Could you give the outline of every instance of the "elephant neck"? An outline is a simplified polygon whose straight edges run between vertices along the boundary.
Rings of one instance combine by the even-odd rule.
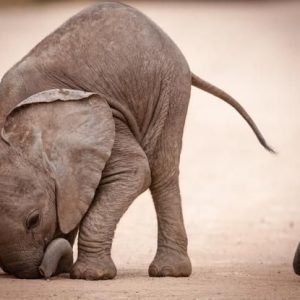
[[[19,103],[24,99],[26,92],[24,81],[20,73],[16,69],[16,67],[14,67],[6,73],[2,79],[0,86],[0,128],[2,129],[6,118],[10,111]]]
[[[44,90],[65,87],[58,84],[53,84],[53,82],[41,71],[39,66],[30,60],[29,56],[18,63],[7,72],[2,79],[0,86],[0,128],[3,128],[4,123],[6,118],[13,108],[25,99],[35,94]]]

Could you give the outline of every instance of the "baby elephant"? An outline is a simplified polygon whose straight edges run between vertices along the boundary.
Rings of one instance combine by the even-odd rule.
[[[49,277],[60,272],[70,272],[71,278],[93,280],[114,278],[117,272],[111,257],[111,246],[116,225],[134,199],[149,188],[153,196],[158,222],[158,246],[156,255],[149,268],[149,276],[190,276],[192,268],[187,252],[187,239],[183,221],[178,176],[178,170],[184,124],[192,85],[221,98],[235,108],[249,124],[260,142],[267,150],[272,151],[248,114],[232,97],[193,74],[179,49],[161,29],[139,11],[126,5],[109,2],[95,5],[84,10],[70,19],[36,46],[32,51],[6,73],[0,84],[0,125],[1,131],[0,154],[0,265],[6,272],[21,278]],[[72,259],[72,246],[79,228],[78,258],[74,266]]]

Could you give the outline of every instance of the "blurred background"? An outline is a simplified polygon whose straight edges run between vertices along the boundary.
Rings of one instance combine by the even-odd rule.
[[[140,10],[154,20],[172,38],[182,51],[189,63],[191,70],[204,79],[220,87],[236,98],[248,110],[267,140],[277,150],[278,156],[267,153],[259,144],[248,126],[234,110],[219,99],[193,88],[185,129],[180,175],[184,215],[189,241],[189,252],[194,268],[194,275],[181,286],[177,280],[174,295],[197,297],[199,293],[205,296],[213,295],[213,299],[252,299],[269,295],[266,299],[300,299],[300,281],[293,273],[291,266],[294,252],[300,238],[300,97],[300,1],[124,1]],[[0,0],[0,77],[43,38],[71,16],[93,2],[89,1],[60,1]],[[113,257],[119,269],[127,274],[128,270],[141,270],[144,277],[137,284],[143,284],[147,281],[146,270],[156,251],[156,218],[150,194],[146,192],[135,201],[119,224],[113,248]],[[146,287],[146,294],[160,284],[159,295],[168,296],[163,283],[151,282],[152,286]],[[7,297],[15,295],[6,289]],[[110,286],[100,285],[104,289]]]

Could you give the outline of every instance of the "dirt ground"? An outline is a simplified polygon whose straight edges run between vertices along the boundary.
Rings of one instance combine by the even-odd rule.
[[[193,71],[205,79],[212,82],[235,96],[248,109],[267,139],[279,153],[276,157],[268,153],[259,145],[251,131],[237,113],[227,105],[211,96],[193,88],[190,106],[186,123],[181,165],[181,180],[184,214],[189,240],[189,252],[194,268],[191,278],[148,278],[147,268],[156,251],[156,219],[150,195],[148,191],[136,200],[119,224],[113,248],[113,256],[119,271],[117,278],[111,281],[91,282],[69,280],[65,275],[48,280],[19,280],[4,274],[0,276],[0,299],[264,299],[300,299],[300,278],[293,274],[292,261],[295,249],[300,238],[300,144],[298,140],[300,125],[299,73],[300,67],[300,1],[254,1],[249,3],[220,1],[194,2],[138,2],[129,2],[140,9],[158,23],[177,43],[185,55]],[[52,31],[66,19],[85,6],[86,3],[46,4],[35,6],[0,8],[0,76],[47,34]]]

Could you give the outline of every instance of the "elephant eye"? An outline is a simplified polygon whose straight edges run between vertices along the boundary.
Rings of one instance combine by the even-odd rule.
[[[39,211],[34,211],[30,213],[26,220],[26,228],[27,230],[31,230],[39,225],[40,221],[40,216],[38,212]]]

